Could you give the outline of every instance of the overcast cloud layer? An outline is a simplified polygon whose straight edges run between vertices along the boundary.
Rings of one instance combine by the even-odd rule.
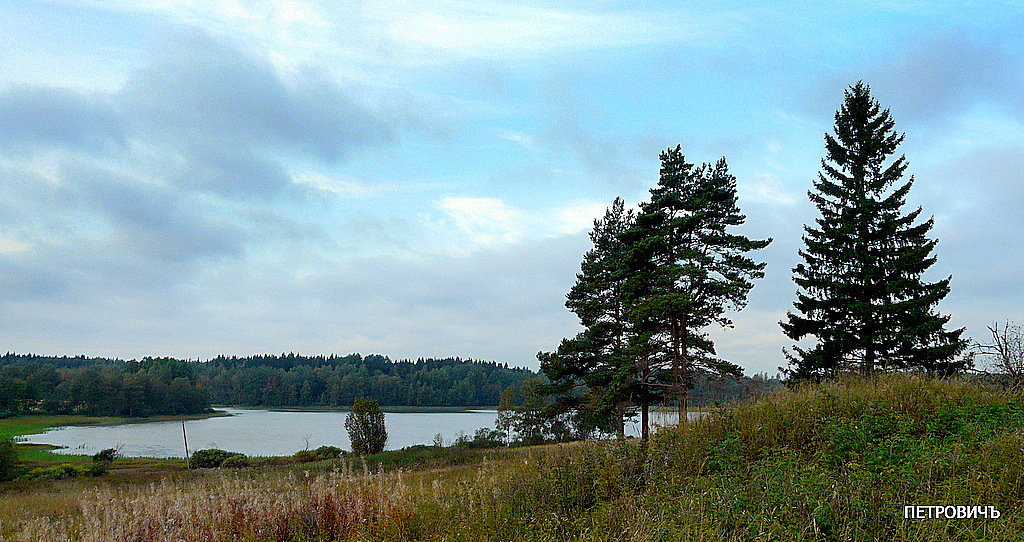
[[[536,355],[579,329],[563,302],[585,250],[590,224],[617,195],[636,205],[657,181],[658,151],[678,143],[694,163],[726,157],[738,181],[747,234],[776,238],[761,255],[770,265],[732,329],[713,331],[721,354],[752,372],[775,372],[787,343],[777,323],[791,306],[796,289],[789,277],[800,247],[801,226],[817,214],[805,197],[823,154],[823,139],[846,86],[863,78],[896,119],[916,183],[909,200],[935,217],[939,259],[929,278],[953,276],[952,291],[939,308],[975,338],[984,338],[986,323],[1024,317],[1024,36],[1023,9],[995,1],[964,13],[955,3],[932,2],[898,8],[875,2],[824,3],[800,11],[767,2],[705,2],[682,9],[672,2],[639,9],[631,3],[414,2],[195,2],[180,0],[14,2],[0,15],[0,302],[0,349],[37,353],[207,358],[218,354],[379,352],[395,357],[460,355],[537,368]]]

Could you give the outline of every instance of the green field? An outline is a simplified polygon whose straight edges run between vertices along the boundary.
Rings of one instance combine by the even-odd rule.
[[[106,417],[74,416],[69,415],[28,415],[4,419],[0,419],[0,439],[40,433],[50,428],[69,425],[108,424],[123,423],[126,418]]]
[[[124,423],[125,418],[60,415],[28,415],[0,420],[0,439],[12,438],[16,440],[20,436],[36,434],[43,432],[50,428],[71,425],[107,424]],[[89,461],[89,457],[85,456],[55,454],[50,451],[52,447],[46,446],[17,444],[18,460],[33,462],[60,462],[73,463]]]

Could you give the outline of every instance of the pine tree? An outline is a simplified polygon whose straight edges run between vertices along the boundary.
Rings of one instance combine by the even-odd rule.
[[[717,357],[713,343],[705,329],[711,325],[732,326],[725,310],[744,308],[753,279],[762,278],[765,263],[758,263],[745,254],[769,246],[771,239],[753,240],[730,231],[744,223],[746,218],[737,207],[736,178],[729,173],[725,159],[698,167],[687,162],[678,145],[663,152],[658,186],[651,190],[651,201],[642,204],[634,226],[623,237],[629,247],[627,293],[634,330],[631,354],[637,362],[637,384],[647,391],[641,398],[642,418],[646,418],[648,404],[653,396],[666,395],[677,402],[681,424],[686,420],[686,395],[695,374],[702,371],[739,375],[742,371],[738,366]],[[646,434],[647,419],[641,421]]]
[[[915,178],[900,184],[908,164],[904,155],[889,161],[905,137],[894,130],[895,124],[888,109],[883,110],[862,81],[846,90],[844,102],[835,115],[834,135],[825,134],[826,157],[809,197],[821,214],[813,226],[805,226],[803,261],[794,268],[794,280],[799,287],[794,309],[781,324],[787,336],[796,341],[815,336],[816,344],[809,348],[794,346],[794,354],[786,352],[790,365],[789,373],[796,378],[828,377],[842,371],[868,372],[916,368],[946,374],[963,370],[965,362],[952,360],[965,346],[961,330],[945,331],[949,317],[936,314],[935,306],[949,291],[950,277],[933,283],[922,281],[922,275],[937,260],[932,253],[937,241],[926,236],[933,226],[933,219],[917,222],[922,210],[901,211]]]
[[[552,415],[572,410],[582,414],[580,420],[586,428],[610,429],[609,423],[614,421],[617,434],[624,435],[624,419],[629,412],[629,359],[625,354],[630,332],[622,290],[626,276],[623,233],[632,226],[634,214],[626,210],[622,198],[616,198],[604,217],[595,221],[590,237],[594,247],[585,254],[575,283],[566,296],[566,307],[576,315],[584,329],[574,337],[563,340],[555,352],[542,352],[538,354],[542,370],[551,382],[544,391],[556,396]]]

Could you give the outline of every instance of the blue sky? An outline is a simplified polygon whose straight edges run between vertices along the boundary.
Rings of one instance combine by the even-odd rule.
[[[0,8],[0,349],[57,354],[200,357],[271,352],[379,352],[395,357],[460,355],[536,367],[535,354],[577,331],[576,319],[562,305],[586,248],[589,225],[617,195],[636,205],[657,181],[658,151],[680,143],[690,162],[726,159],[737,178],[748,234],[777,240],[761,254],[769,268],[730,330],[713,330],[721,354],[751,372],[776,372],[788,343],[777,324],[796,296],[789,272],[797,259],[802,225],[816,216],[806,197],[823,153],[823,139],[846,86],[862,78],[895,117],[916,182],[909,201],[934,218],[938,260],[928,277],[953,276],[952,291],[939,309],[979,340],[993,321],[1024,319],[1024,185],[1024,8],[1013,2],[974,3],[969,10],[954,2],[822,2],[566,3],[490,2],[268,2],[164,0],[13,2]]]

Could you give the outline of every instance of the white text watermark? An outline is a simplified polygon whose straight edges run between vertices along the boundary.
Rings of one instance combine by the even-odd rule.
[[[995,519],[1001,517],[1001,512],[994,507],[989,505],[980,506],[952,505],[946,506],[912,505],[914,506],[903,506],[904,519],[971,519],[980,518]]]

